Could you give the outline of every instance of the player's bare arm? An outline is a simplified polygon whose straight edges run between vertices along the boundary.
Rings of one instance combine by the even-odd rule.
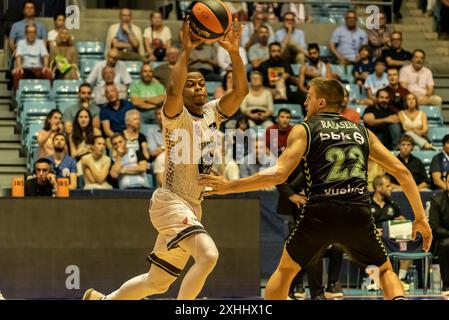
[[[276,165],[249,177],[237,180],[229,181],[221,176],[201,175],[199,181],[200,185],[211,187],[213,190],[202,195],[206,196],[214,194],[220,194],[239,193],[253,191],[268,188],[282,183],[287,180],[292,171],[297,167],[306,151],[307,147],[307,134],[304,126],[298,125],[293,128],[288,138],[287,147],[279,158]]]
[[[239,24],[237,18],[233,23],[230,30],[219,43],[229,54],[231,59],[233,74],[233,88],[220,99],[220,108],[224,115],[230,117],[237,111],[241,103],[248,93],[249,92],[246,74],[246,68],[240,56],[239,52],[241,33],[243,26]]]
[[[386,148],[383,145],[373,133],[369,131],[370,143],[370,159],[379,164],[382,168],[395,177],[402,187],[405,194],[409,201],[415,216],[412,233],[413,238],[415,239],[417,231],[421,233],[423,237],[423,248],[425,251],[429,251],[432,241],[432,233],[426,218],[419,191],[417,186],[409,170]]]
[[[183,91],[187,76],[187,70],[189,62],[189,57],[191,50],[204,41],[194,36],[190,30],[188,16],[183,26],[183,45],[178,59],[174,67],[169,81],[167,85],[166,96],[162,111],[164,112],[167,117],[175,117],[182,111],[183,105]]]

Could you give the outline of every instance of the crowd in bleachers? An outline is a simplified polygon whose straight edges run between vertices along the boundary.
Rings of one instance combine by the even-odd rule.
[[[180,45],[172,38],[175,31],[165,26],[162,13],[155,10],[149,14],[149,27],[142,31],[132,20],[132,11],[126,8],[118,11],[119,21],[109,28],[105,41],[77,41],[65,26],[63,14],[54,17],[54,29],[47,33],[44,25],[36,20],[33,1],[25,1],[23,9],[24,19],[13,24],[8,41],[13,54],[11,68],[19,121],[23,128],[23,139],[28,151],[28,169],[32,169],[34,160],[55,156],[55,168],[66,164],[68,157],[76,162],[76,166],[70,165],[69,172],[77,175],[77,183],[71,183],[72,188],[108,188],[112,187],[144,188],[161,184],[164,158],[159,108],[165,99],[165,87],[178,57]],[[355,9],[344,7],[344,23],[333,31],[327,47],[309,41],[300,24],[319,22],[309,4],[254,4],[250,11],[247,4],[231,3],[233,15],[247,21],[242,32],[240,54],[247,67],[250,91],[237,114],[223,125],[223,129],[253,129],[264,143],[245,150],[244,156],[258,148],[270,150],[269,129],[278,130],[277,152],[267,153],[267,157],[280,154],[290,127],[304,118],[307,83],[315,77],[337,78],[345,85],[347,96],[340,112],[350,120],[365,123],[389,149],[396,150],[403,135],[410,137],[415,147],[417,157],[426,164],[432,187],[443,187],[429,165],[440,158],[438,151],[448,130],[444,127],[440,106],[443,100],[434,94],[433,72],[425,67],[425,52],[419,48],[410,53],[402,48],[402,34],[386,23],[387,18],[383,13],[379,14],[380,29],[363,30]],[[209,99],[219,98],[232,87],[232,66],[228,53],[215,43],[204,43],[191,51],[190,66],[201,71],[205,77]],[[249,170],[231,164],[230,177],[237,178]],[[62,134],[66,137],[63,151],[56,151],[55,140]],[[226,160],[237,162],[236,151],[239,147],[235,147],[224,155]],[[281,24],[277,30],[273,29],[273,23]],[[226,167],[217,167],[218,171],[225,172]],[[444,175],[446,168],[441,168],[440,176]]]

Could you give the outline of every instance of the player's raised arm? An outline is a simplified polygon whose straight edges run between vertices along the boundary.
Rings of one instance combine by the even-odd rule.
[[[241,32],[243,26],[239,25],[237,18],[231,27],[230,31],[225,36],[219,43],[229,54],[231,59],[233,75],[233,86],[232,90],[226,93],[220,100],[220,108],[224,115],[230,117],[237,111],[241,103],[248,93],[249,92],[245,66],[242,60],[239,52]]]
[[[166,94],[166,99],[163,106],[163,112],[168,117],[175,117],[182,111],[183,105],[183,91],[187,76],[190,52],[194,48],[204,40],[196,37],[191,33],[189,20],[187,16],[183,26],[183,45],[177,61],[173,69],[167,85]]]
[[[413,225],[413,239],[416,235],[416,231],[419,231],[423,237],[423,250],[429,251],[432,240],[432,233],[426,218],[419,191],[411,173],[379,140],[373,133],[368,130],[370,141],[370,159],[377,163],[390,174],[394,176],[403,188],[404,193],[408,199],[414,213],[415,217]]]
[[[276,165],[251,176],[237,180],[229,181],[221,176],[201,175],[199,181],[200,185],[211,187],[213,190],[202,195],[206,196],[216,194],[220,194],[239,193],[259,190],[271,187],[284,182],[300,162],[307,149],[307,134],[305,128],[301,125],[297,125],[292,130],[288,138],[287,147],[279,158]]]

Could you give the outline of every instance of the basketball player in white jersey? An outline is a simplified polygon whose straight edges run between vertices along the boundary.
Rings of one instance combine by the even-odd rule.
[[[218,251],[214,242],[201,223],[202,212],[201,207],[203,188],[198,185],[199,174],[209,174],[213,162],[214,140],[214,133],[220,126],[221,121],[235,113],[248,92],[248,86],[245,67],[239,54],[239,45],[241,29],[236,20],[229,32],[219,43],[230,55],[232,61],[234,82],[233,89],[220,99],[206,103],[207,95],[205,80],[200,72],[188,72],[189,57],[191,50],[203,41],[197,38],[191,33],[188,22],[183,25],[183,47],[167,87],[167,97],[162,110],[163,130],[166,149],[166,166],[163,186],[155,191],[150,202],[150,220],[159,233],[153,251],[148,258],[151,263],[149,272],[131,279],[116,291],[106,296],[92,289],[87,290],[83,299],[94,300],[100,299],[123,300],[136,300],[152,295],[164,293],[182,272],[190,256],[194,257],[194,264],[184,277],[178,295],[178,299],[186,300],[195,299],[202,289],[206,279],[217,263]],[[180,151],[184,156],[190,152],[190,161],[178,159]],[[198,152],[200,161],[195,160],[195,147]],[[182,137],[181,146],[179,140],[179,132]],[[204,159],[201,155],[207,155]]]

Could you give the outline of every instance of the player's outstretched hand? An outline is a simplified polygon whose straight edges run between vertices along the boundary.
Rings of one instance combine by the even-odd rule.
[[[205,40],[198,37],[193,34],[190,28],[190,21],[188,15],[185,20],[183,25],[182,40],[182,44],[184,49],[186,49],[190,50],[194,48],[204,41]]]
[[[220,40],[219,41],[220,46],[221,46],[230,53],[235,52],[233,53],[238,53],[239,51],[241,34],[243,27],[244,26],[239,23],[237,18],[235,18],[230,29],[224,37]]]
[[[416,239],[416,234],[417,232],[421,233],[421,234],[423,238],[423,246],[422,246],[424,251],[428,252],[431,246],[433,235],[432,237],[432,232],[430,227],[428,221],[424,219],[419,220],[415,220],[412,225],[412,239]]]
[[[201,174],[199,179],[198,182],[200,186],[213,188],[211,189],[213,190],[202,193],[204,194],[202,195],[206,197],[208,196],[215,195],[223,195],[231,192],[232,191],[228,190],[229,182],[229,181],[222,176],[215,176],[211,175]]]

